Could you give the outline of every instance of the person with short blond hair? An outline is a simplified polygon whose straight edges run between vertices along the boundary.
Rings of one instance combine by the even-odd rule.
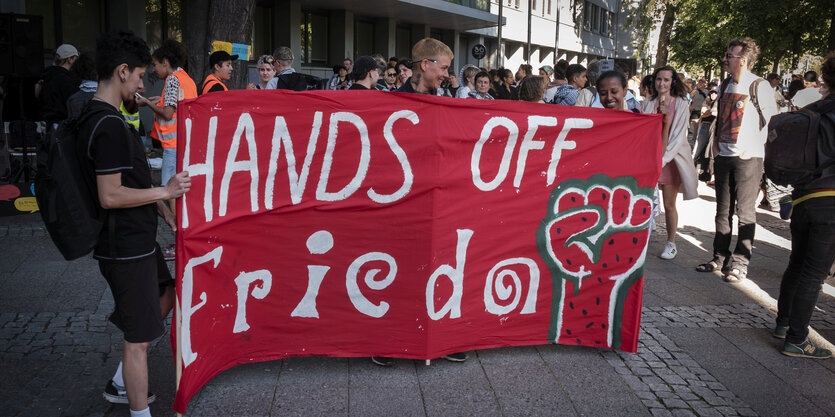
[[[437,91],[443,81],[449,77],[448,71],[450,67],[454,55],[449,47],[442,42],[431,38],[424,38],[416,43],[412,49],[412,75],[398,91],[403,92],[419,93],[437,95]]]

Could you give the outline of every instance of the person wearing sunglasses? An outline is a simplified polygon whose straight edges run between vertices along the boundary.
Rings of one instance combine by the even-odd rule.
[[[424,38],[416,43],[412,49],[412,66],[411,70],[412,74],[401,87],[398,91],[403,92],[427,94],[437,95],[443,81],[450,77],[448,72],[454,55],[449,47],[442,42],[431,38]]]
[[[396,68],[393,66],[389,66],[385,69],[383,80],[385,84],[387,91],[393,91],[397,89],[397,78],[398,74]]]
[[[777,105],[769,83],[751,72],[760,51],[755,41],[749,38],[731,39],[723,59],[723,70],[730,74],[720,85],[713,143],[711,148],[714,164],[716,203],[715,230],[712,259],[695,267],[700,272],[711,272],[721,269],[725,281],[733,283],[746,279],[752,252],[757,217],[756,208],[762,175],[766,140],[768,135],[768,120],[777,113]],[[732,224],[731,220],[735,213],[738,219],[738,237],[735,247],[731,253]]]

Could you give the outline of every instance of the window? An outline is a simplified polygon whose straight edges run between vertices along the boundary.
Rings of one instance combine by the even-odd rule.
[[[81,51],[95,51],[96,39],[103,30],[103,21],[101,18],[103,9],[102,4],[98,1],[74,1],[64,0],[60,2],[61,4],[61,21],[63,38],[61,42],[71,44]]]
[[[328,17],[327,15],[310,12],[303,12],[303,18],[301,27],[302,53],[302,63],[318,65],[327,65],[328,41]]]
[[[586,30],[591,30],[590,18],[591,14],[591,4],[588,0],[584,2],[583,13],[583,28]]]
[[[182,3],[180,0],[150,0],[145,4],[146,20],[146,40],[152,51],[162,44],[163,40],[170,38],[178,40],[182,40],[182,34],[184,26],[184,17]]]
[[[373,22],[361,20],[355,20],[354,52],[357,57],[362,56],[371,56],[374,52],[374,27]]]
[[[395,50],[397,58],[403,58],[411,56],[411,49],[412,45],[411,38],[411,32],[409,27],[403,26],[397,26],[395,33]]]
[[[252,37],[253,43],[252,47],[253,59],[257,60],[262,55],[272,55],[272,44],[271,39],[273,39],[272,32],[272,8],[268,7],[256,6],[256,10],[253,23],[253,33]]]
[[[582,11],[583,15],[583,29],[608,37],[614,37],[617,26],[617,13],[611,12],[603,7],[592,3],[586,0]]]
[[[600,28],[599,33],[608,36],[609,31],[608,30],[609,16],[609,12],[605,10],[601,9],[600,10],[599,16],[600,24]]]

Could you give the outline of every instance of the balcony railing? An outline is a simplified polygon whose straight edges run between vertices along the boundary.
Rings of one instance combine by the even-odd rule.
[[[445,0],[445,1],[476,9],[489,12],[490,10],[490,0]]]

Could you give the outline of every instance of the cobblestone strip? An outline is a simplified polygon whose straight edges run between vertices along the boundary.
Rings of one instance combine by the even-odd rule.
[[[39,222],[37,223],[7,224],[0,225],[0,238],[5,237],[35,237],[46,236],[45,226]]]
[[[616,370],[654,416],[757,416],[756,412],[712,376],[693,359],[664,335],[660,328],[654,327],[642,327],[637,354],[632,354],[611,350],[601,351],[602,355]]]
[[[642,315],[642,327],[648,328],[671,327],[736,328],[773,328],[775,324],[775,314],[766,308],[758,304],[734,304],[726,305],[685,306],[667,307],[644,307]],[[810,324],[812,328],[819,330],[828,330],[835,329],[835,305],[819,304],[813,316]]]
[[[0,405],[0,415],[13,416],[83,415],[88,416],[103,415],[111,406],[103,400],[90,402],[90,398],[100,397],[107,376],[102,380],[102,369],[114,366],[119,361],[122,351],[122,333],[106,319],[112,310],[112,298],[107,290],[95,312],[88,311],[77,313],[62,312],[20,313],[0,313],[0,363],[12,363],[22,360],[46,363],[26,385],[19,387],[12,400]],[[150,350],[156,349],[167,333],[151,344]],[[103,373],[107,375],[114,369],[108,369]],[[66,387],[75,387],[69,391]]]

